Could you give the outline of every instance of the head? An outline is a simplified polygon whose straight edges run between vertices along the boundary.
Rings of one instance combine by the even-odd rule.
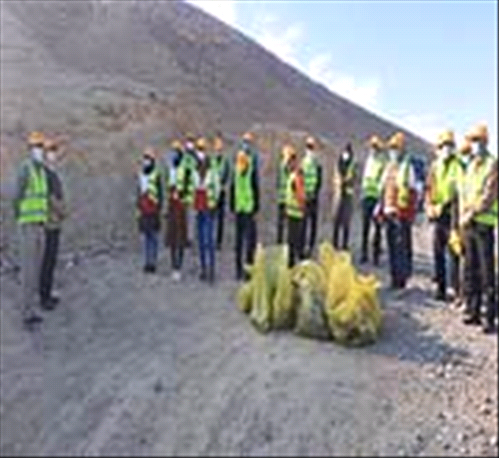
[[[291,171],[295,171],[298,170],[299,166],[299,162],[298,157],[295,151],[293,150],[290,154],[290,155],[288,159],[288,166]]]
[[[481,155],[485,153],[488,142],[488,130],[486,124],[477,124],[467,133],[466,138],[471,144],[471,155],[476,156]]]
[[[353,152],[352,147],[350,143],[347,143],[341,156],[343,160],[351,160],[353,157]]]
[[[460,145],[458,150],[461,155],[464,156],[469,156],[471,153],[471,142],[466,138],[465,138]]]
[[[147,146],[144,150],[142,156],[142,162],[143,172],[148,173],[152,171],[155,165],[156,156],[155,151],[151,146]]]
[[[369,146],[371,153],[376,154],[382,152],[383,148],[383,143],[382,139],[378,136],[374,135],[370,138],[369,142]]]
[[[195,148],[195,135],[190,132],[186,134],[185,139],[185,149],[191,151],[193,151]]]
[[[288,165],[291,155],[294,154],[294,149],[292,145],[290,144],[285,144],[282,149],[281,152],[281,159],[284,164]]]
[[[247,152],[252,144],[253,146],[254,140],[254,135],[253,133],[248,131],[249,132],[244,133],[242,137],[242,146]]]
[[[405,151],[405,135],[401,132],[397,132],[389,139],[388,143],[389,153],[390,159],[395,160],[403,155]]]
[[[57,163],[58,157],[58,145],[56,141],[55,140],[46,138],[44,144],[45,157],[46,161],[49,166],[53,166]]]
[[[174,151],[181,153],[183,152],[183,150],[181,142],[178,140],[176,139],[172,141],[171,146],[171,150]]]
[[[438,137],[437,144],[437,153],[438,157],[445,159],[450,158],[454,154],[455,146],[454,132],[451,130],[442,131]]]
[[[305,141],[305,144],[307,152],[315,152],[316,148],[316,143],[315,139],[311,136],[308,136]]]
[[[222,152],[224,146],[222,134],[218,132],[213,140],[213,148],[216,153],[219,154]]]
[[[35,162],[42,163],[44,159],[44,146],[45,138],[43,132],[34,131],[29,135],[28,140],[28,146],[32,158]]]

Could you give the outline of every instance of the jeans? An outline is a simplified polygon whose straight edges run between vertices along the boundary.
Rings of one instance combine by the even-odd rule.
[[[412,271],[411,262],[411,249],[410,245],[412,241],[411,235],[411,223],[407,221],[402,221],[395,217],[390,217],[387,222],[387,241],[389,253],[390,272],[393,285],[399,287],[405,287],[407,279],[410,277]]]
[[[284,233],[286,220],[285,203],[280,203],[278,204],[277,215],[277,244],[282,244],[284,240]]]
[[[485,295],[487,311],[486,312],[487,320],[492,324],[497,314],[497,291],[495,265],[494,258],[495,248],[493,227],[473,222],[469,226],[465,231],[464,240],[465,261],[464,264],[464,294],[466,302],[466,311],[471,314],[479,316],[482,300],[482,295]]]
[[[145,260],[145,266],[156,266],[157,261],[158,247],[158,231],[149,230],[144,232],[144,238]]]
[[[40,298],[42,302],[47,301],[52,296],[51,291],[52,291],[53,277],[56,264],[59,244],[60,229],[45,229],[45,244],[40,275]]]
[[[378,201],[378,199],[374,197],[364,197],[362,204],[363,217],[362,232],[362,257],[366,259],[368,258],[368,247],[369,235],[371,223],[374,224],[375,233],[373,243],[373,260],[375,264],[378,264],[380,255],[381,237],[381,224],[378,222],[373,220],[373,213]]]
[[[311,252],[315,245],[316,236],[317,230],[318,206],[318,199],[314,198],[306,201],[305,213],[302,228],[303,233],[302,237],[303,249],[307,246],[307,228],[311,229],[308,241],[308,248]]]
[[[171,259],[172,269],[175,270],[181,270],[182,266],[183,258],[183,253],[184,249],[183,246],[179,245],[177,246],[172,246],[170,247],[171,255]]]
[[[242,256],[244,243],[246,246],[246,263],[252,265],[257,241],[257,231],[256,222],[253,214],[237,213],[236,216],[236,244],[235,248],[236,254],[236,274],[238,278],[242,278],[243,274],[243,263]]]
[[[304,242],[303,235],[304,231],[303,230],[304,220],[300,218],[294,218],[288,216],[288,234],[289,256],[289,267],[294,266],[295,262],[303,257],[303,248]]]
[[[350,195],[342,195],[335,218],[334,222],[333,235],[333,246],[338,249],[339,247],[339,235],[341,229],[343,237],[341,248],[345,250],[348,249],[349,239],[349,231],[351,218],[353,210],[353,197]]]
[[[206,271],[207,261],[211,270],[214,270],[215,266],[215,256],[214,233],[214,218],[213,213],[209,210],[205,210],[203,211],[198,211],[196,216],[198,243],[201,267],[202,271]]]

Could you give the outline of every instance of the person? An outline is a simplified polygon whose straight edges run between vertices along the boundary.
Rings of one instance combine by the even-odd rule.
[[[183,261],[184,249],[186,245],[186,213],[183,198],[185,191],[185,186],[183,162],[183,151],[181,143],[176,140],[172,142],[172,154],[170,157],[170,162],[168,184],[168,196],[167,225],[165,245],[169,246],[171,255],[172,275],[172,279],[175,283],[181,281],[181,273]]]
[[[39,285],[42,250],[45,235],[44,226],[48,220],[49,206],[49,195],[46,169],[43,164],[44,156],[44,136],[42,132],[34,131],[28,137],[28,145],[30,157],[24,160],[19,169],[16,184],[16,190],[13,202],[14,214],[18,227],[20,243],[21,267],[22,313],[24,326],[29,330],[33,330],[34,325],[44,320],[35,310],[35,300],[39,293]]]
[[[391,280],[391,288],[396,289],[404,289],[412,272],[411,258],[412,248],[412,240],[411,233],[416,211],[417,199],[416,181],[415,174],[410,156],[406,149],[405,142],[405,135],[401,132],[397,132],[390,139],[388,143],[389,153],[389,158],[381,180],[381,194],[380,209],[375,210],[375,214],[381,213],[386,224],[387,245],[388,245]]]
[[[316,140],[312,136],[308,136],[305,141],[305,153],[301,163],[301,169],[304,175],[305,184],[306,202],[304,220],[302,227],[303,233],[302,237],[304,250],[303,257],[311,257],[315,244],[317,230],[317,226],[319,206],[319,195],[322,184],[322,167],[317,158],[316,152],[317,146]],[[310,233],[307,244],[307,234],[309,228]]]
[[[337,167],[338,175],[337,174],[340,196],[336,214],[334,219],[333,236],[333,246],[338,250],[340,246],[339,242],[340,230],[342,234],[342,241],[341,248],[347,251],[349,244],[349,236],[350,224],[353,211],[353,199],[356,174],[355,167],[354,156],[351,144],[347,143],[343,152],[339,158]]]
[[[153,274],[156,270],[158,251],[158,233],[160,229],[160,215],[163,204],[163,185],[161,175],[156,165],[156,155],[154,149],[149,146],[144,149],[142,157],[142,167],[138,174],[137,199],[138,224],[139,230],[143,235],[144,240],[145,258],[144,272]]]
[[[290,172],[287,180],[286,191],[286,206],[285,208],[288,228],[287,228],[289,252],[289,267],[294,266],[295,262],[303,257],[303,247],[304,241],[303,236],[304,232],[302,227],[304,223],[306,201],[306,197],[304,173],[301,169],[300,164],[295,151],[292,149],[289,154],[289,168]]]
[[[497,226],[498,216],[498,160],[487,150],[488,136],[487,125],[479,124],[468,132],[467,137],[471,143],[472,157],[462,181],[460,190],[461,194],[459,219],[464,235],[464,250],[465,256],[464,277],[465,314],[464,323],[468,325],[481,325],[480,311],[482,303],[482,298],[485,298],[486,310],[486,321],[483,328],[484,333],[495,333],[495,320],[497,313],[497,276],[494,257],[495,251],[494,230]]]
[[[277,181],[277,200],[278,204],[277,213],[277,244],[282,244],[284,240],[284,235],[286,220],[286,198],[287,182],[290,174],[289,169],[289,160],[291,154],[295,154],[294,149],[291,145],[287,144],[282,147],[280,161],[278,166]]]
[[[220,191],[218,201],[216,207],[216,245],[218,252],[222,248],[224,228],[225,211],[227,195],[227,189],[230,173],[230,165],[228,160],[223,151],[224,147],[223,137],[220,131],[215,136],[213,143],[213,147],[215,155],[213,159],[213,164],[216,169],[219,176],[220,186]]]
[[[381,244],[381,223],[373,218],[375,208],[379,201],[381,190],[381,179],[387,160],[383,142],[379,136],[373,135],[369,141],[370,151],[364,168],[361,187],[362,189],[362,215],[363,219],[362,228],[361,264],[368,262],[368,244],[371,221],[374,225],[373,256],[373,262],[375,266],[379,265],[379,261]]]
[[[187,246],[193,248],[194,248],[194,239],[190,237],[191,231],[195,230],[196,218],[196,213],[193,207],[194,193],[194,185],[192,176],[196,167],[197,159],[197,153],[195,143],[195,137],[193,133],[187,132],[184,147],[184,153],[182,157],[185,183],[183,199],[186,210],[187,220]]]
[[[207,280],[212,284],[215,280],[215,252],[214,229],[214,218],[220,191],[220,179],[216,165],[213,157],[209,157],[206,153],[206,142],[204,138],[199,138],[196,145],[198,153],[197,164],[193,174],[195,195],[194,202],[194,208],[196,212],[196,220],[201,271],[200,274],[200,280]]]
[[[435,300],[448,302],[447,289],[447,278],[446,255],[450,256],[451,284],[455,295],[459,287],[458,283],[459,259],[449,248],[449,239],[452,227],[452,215],[457,204],[457,180],[460,166],[455,151],[454,131],[445,129],[439,136],[437,142],[437,155],[430,167],[427,178],[425,197],[425,209],[429,221],[433,223],[433,250],[437,288]]]
[[[235,166],[231,177],[230,188],[230,207],[236,218],[236,242],[235,246],[236,258],[236,279],[240,280],[246,277],[243,268],[243,244],[246,248],[246,263],[252,265],[257,241],[257,234],[256,215],[259,210],[259,188],[258,155],[254,145],[254,138],[252,132],[248,132],[243,135],[243,140],[235,158]]]
[[[45,226],[45,237],[44,250],[42,259],[40,279],[40,286],[41,308],[48,310],[53,309],[59,301],[59,298],[53,295],[52,290],[54,271],[56,266],[60,235],[62,222],[66,215],[66,205],[64,200],[62,184],[59,176],[56,170],[56,166],[58,159],[58,145],[56,141],[52,139],[46,138],[44,143],[45,155],[45,160],[49,199],[48,216]]]

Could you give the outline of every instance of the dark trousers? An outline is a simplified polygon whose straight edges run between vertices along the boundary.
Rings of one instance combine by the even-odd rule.
[[[375,229],[373,244],[373,262],[377,265],[379,261],[381,241],[381,224],[373,219],[373,213],[378,201],[378,199],[374,197],[364,197],[362,204],[363,219],[362,230],[362,257],[368,260],[368,246],[371,223],[374,225],[374,231]]]
[[[407,280],[410,276],[412,271],[411,264],[411,247],[412,239],[411,234],[412,230],[411,223],[407,221],[403,221],[395,217],[392,217],[387,220],[387,241],[389,256],[390,270],[392,285],[401,288],[405,287]]]
[[[214,218],[212,212],[209,210],[199,211],[196,216],[198,242],[201,268],[204,273],[208,266],[214,272],[215,264],[215,249],[213,233],[213,228]]]
[[[235,248],[236,254],[236,274],[238,278],[242,278],[244,272],[243,267],[243,245],[245,245],[246,251],[246,264],[252,264],[257,240],[257,230],[255,218],[252,214],[240,213],[236,213],[236,244]]]
[[[465,231],[464,236],[464,248],[465,252],[464,271],[464,295],[466,303],[466,311],[471,315],[479,316],[482,302],[482,295],[485,296],[486,306],[486,316],[489,323],[493,322],[497,313],[496,295],[497,291],[494,256],[495,253],[493,227],[473,222],[469,226]]]
[[[284,240],[284,233],[286,221],[285,203],[280,203],[278,204],[277,215],[277,244],[282,244]]]
[[[339,205],[335,216],[333,230],[333,245],[336,249],[340,249],[339,240],[340,230],[342,233],[342,243],[341,248],[345,250],[348,249],[350,224],[353,210],[353,197],[350,195],[343,195],[340,199]]]
[[[303,236],[302,234],[303,249],[305,249],[308,245],[308,249],[311,253],[315,245],[316,236],[317,230],[318,208],[318,199],[314,198],[306,201],[305,211],[304,218],[302,226]],[[308,229],[310,230],[308,240],[307,244],[307,235]]]
[[[60,234],[60,229],[45,229],[45,243],[40,274],[40,284],[39,288],[40,292],[40,297],[42,302],[47,301],[51,296],[54,272],[56,266]]]
[[[223,240],[224,222],[225,216],[226,198],[226,194],[223,189],[220,194],[217,206],[216,215],[216,243],[218,248],[221,248]]]
[[[302,259],[304,242],[303,235],[304,231],[303,230],[304,220],[301,218],[288,217],[287,218],[288,235],[289,257],[289,266],[292,267],[298,259]]]
[[[451,219],[450,214],[444,214],[434,222],[434,232],[433,243],[435,270],[438,292],[445,295],[447,287],[447,270],[446,255],[449,254],[450,258],[450,276],[451,284],[457,294],[459,287],[459,258],[450,251],[448,245],[449,237],[451,229]]]
[[[170,247],[171,259],[172,269],[175,270],[181,270],[182,265],[183,261],[183,253],[184,249],[183,246],[179,245],[173,245]]]
[[[143,232],[144,243],[145,261],[145,266],[155,267],[157,263],[158,251],[158,231],[152,229],[148,229]]]

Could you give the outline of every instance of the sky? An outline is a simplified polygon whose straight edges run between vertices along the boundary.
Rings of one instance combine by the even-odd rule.
[[[272,0],[186,0],[246,34],[284,61],[292,65],[332,91],[375,113],[412,131],[433,143],[440,131],[447,128],[454,129],[458,143],[471,125],[484,121],[488,124],[491,150],[497,154],[498,86],[497,0],[356,1]]]

